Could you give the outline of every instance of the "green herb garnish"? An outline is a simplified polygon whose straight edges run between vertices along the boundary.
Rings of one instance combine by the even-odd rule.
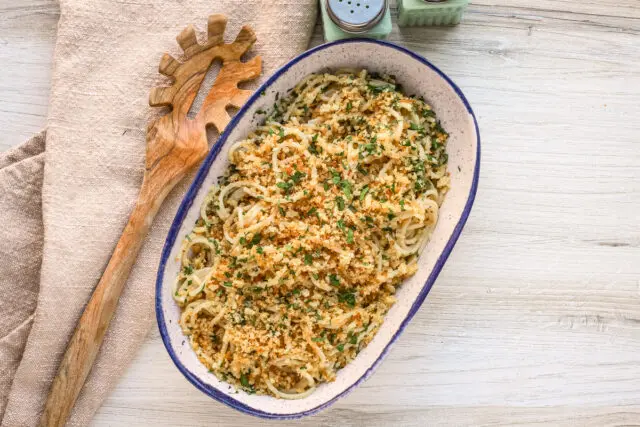
[[[425,130],[424,127],[418,125],[412,122],[410,122],[409,130],[417,131],[419,133],[424,133]]]
[[[338,185],[339,185],[341,181],[341,177],[340,173],[334,170],[331,170],[332,176],[332,180],[333,184]]]
[[[292,185],[291,183],[283,181],[281,181],[276,184],[277,187],[282,189],[286,191],[290,189]]]
[[[369,172],[365,169],[363,167],[361,164],[358,164],[356,168],[356,170],[360,173],[365,176],[368,176]]]
[[[321,151],[318,146],[317,148],[316,142],[317,143],[318,134],[314,134],[312,137],[312,141],[310,145],[309,143],[308,151],[312,154],[313,154],[317,155],[320,154]]]
[[[304,264],[307,265],[312,265],[313,261],[312,255],[308,253],[304,255]]]
[[[242,374],[240,378],[240,383],[241,381],[242,386],[246,387],[250,387],[247,376],[244,374]]]
[[[344,180],[341,182],[341,186],[344,194],[347,199],[351,199],[352,195],[352,184],[348,181]]]
[[[354,307],[356,303],[356,298],[354,293],[350,292],[344,292],[338,294],[338,301],[342,303],[346,303],[348,305],[352,307]]]
[[[298,184],[302,178],[306,176],[306,174],[296,170],[292,176],[291,175],[291,180],[292,180],[294,184]]]
[[[359,196],[359,200],[362,202],[366,196],[369,191],[369,187],[367,186],[365,186],[361,191]]]
[[[329,274],[329,282],[331,286],[335,286],[336,287],[340,285],[340,282],[338,278],[335,274],[331,274],[330,276]]]
[[[251,243],[252,246],[258,245],[260,242],[262,238],[262,235],[259,233],[255,233],[252,238]]]

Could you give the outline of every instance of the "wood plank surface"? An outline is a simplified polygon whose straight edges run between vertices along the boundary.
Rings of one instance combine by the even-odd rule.
[[[0,65],[2,72],[0,83],[0,151],[4,151],[24,141],[45,127],[46,123],[55,37],[59,12],[56,0],[21,0],[17,2],[9,0],[0,0]]]
[[[395,28],[390,39],[422,54],[443,70],[461,87],[475,110],[481,130],[483,151],[479,192],[469,222],[428,299],[379,369],[368,381],[330,409],[294,424],[308,426],[541,425],[640,425],[640,4],[637,0],[605,1],[540,0],[474,1],[458,28]],[[155,328],[129,370],[95,417],[95,426],[153,425],[158,426],[258,426],[266,423],[215,403],[190,385],[172,365]],[[20,4],[0,4],[0,54],[7,79],[0,82],[0,150],[17,143],[45,124],[49,72],[57,13],[54,1],[23,0]],[[319,24],[312,44],[322,42]]]

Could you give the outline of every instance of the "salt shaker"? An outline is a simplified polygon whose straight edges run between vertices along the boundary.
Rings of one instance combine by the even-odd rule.
[[[392,26],[388,0],[319,0],[323,23],[325,41],[329,42],[341,39],[357,37],[380,39],[386,38],[391,31]]]
[[[397,0],[398,12],[398,25],[402,27],[413,26],[427,26],[450,25],[455,25],[459,23],[469,0]]]

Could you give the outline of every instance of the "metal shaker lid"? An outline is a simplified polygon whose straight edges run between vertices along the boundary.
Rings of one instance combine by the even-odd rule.
[[[327,0],[326,5],[327,13],[334,23],[343,30],[350,33],[363,33],[375,26],[382,18],[387,10],[388,0]]]

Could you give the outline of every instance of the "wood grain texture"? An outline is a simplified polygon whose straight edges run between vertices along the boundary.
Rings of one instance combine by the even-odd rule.
[[[4,151],[15,145],[25,141],[45,127],[51,79],[52,60],[59,10],[56,0],[21,0],[17,2],[2,0],[0,4],[0,60],[3,76],[0,80],[0,151]]]
[[[378,370],[368,381],[330,409],[314,417],[281,425],[324,426],[525,425],[640,425],[640,121],[640,4],[635,0],[511,0],[507,2],[477,0],[469,8],[460,27],[395,29],[390,38],[424,55],[449,75],[464,91],[478,116],[483,146],[480,187],[470,220],[428,299]],[[155,329],[125,376],[95,417],[94,426],[262,426],[266,422],[240,414],[206,397],[185,381],[169,360]],[[313,43],[321,42],[319,25]],[[6,98],[17,105],[20,101],[0,92]]]
[[[240,62],[241,56],[246,53],[256,40],[253,30],[245,25],[232,43],[223,43],[227,19],[222,15],[211,15],[208,22],[208,38],[204,44],[198,44],[193,26],[189,26],[177,36],[177,40],[184,52],[184,61],[178,61],[165,53],[159,67],[160,72],[172,78],[172,85],[152,89],[149,100],[150,106],[170,106],[172,111],[149,124],[146,136],[146,156],[144,177],[136,205],[101,278],[85,308],[67,348],[51,387],[40,423],[44,427],[60,427],[64,426],[96,358],[128,277],[155,216],[168,193],[185,175],[205,157],[208,147],[206,125],[214,125],[220,134],[230,120],[226,108],[230,106],[239,107],[252,92],[238,88],[238,84],[259,77],[261,70],[261,58],[256,57],[247,62]],[[207,71],[214,60],[222,60],[222,65],[218,75],[202,106],[192,120],[187,116]]]

